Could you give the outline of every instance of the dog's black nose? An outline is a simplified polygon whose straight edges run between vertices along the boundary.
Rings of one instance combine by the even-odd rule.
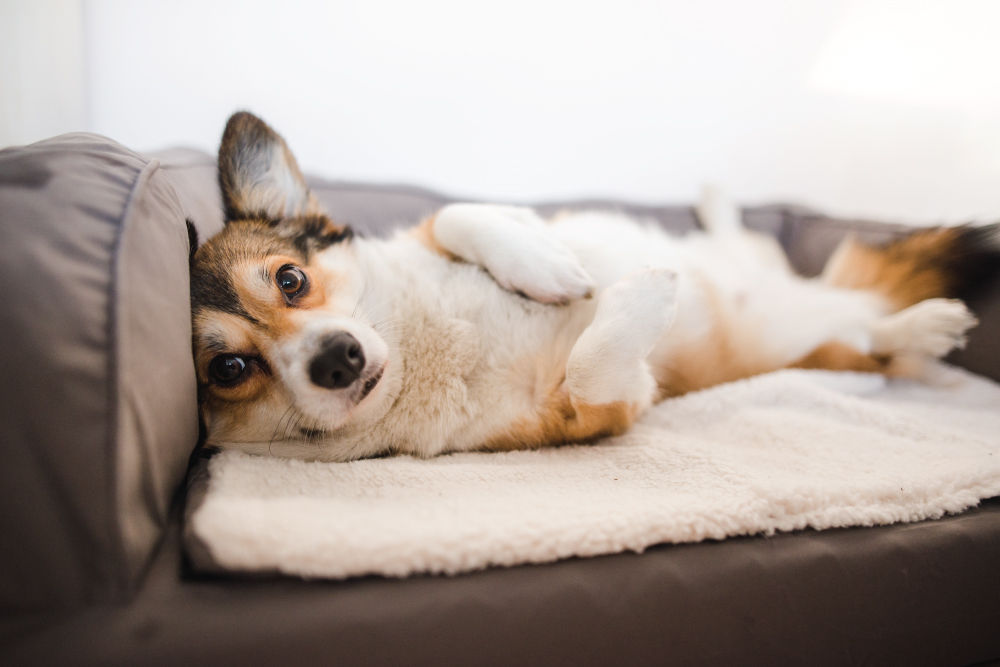
[[[353,383],[359,376],[365,365],[365,358],[360,343],[351,335],[345,332],[341,332],[333,335],[323,341],[322,349],[311,361],[309,367],[309,373],[311,381],[318,386],[330,389],[344,388]]]

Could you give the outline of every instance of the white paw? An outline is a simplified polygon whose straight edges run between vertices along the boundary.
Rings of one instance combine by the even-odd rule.
[[[486,264],[487,270],[502,287],[521,294],[538,302],[552,304],[565,304],[575,299],[588,298],[592,295],[595,285],[593,280],[570,250],[546,233],[528,234],[521,230],[516,239],[510,239],[510,246],[496,252]]]
[[[630,275],[600,293],[597,309],[593,320],[574,345],[567,364],[567,386],[573,396],[590,404],[604,404],[621,401],[641,408],[649,404],[656,390],[656,383],[645,360],[654,346],[666,333],[673,320],[677,306],[677,273],[666,269],[647,269]]]
[[[530,208],[482,204],[458,204],[446,207],[439,215],[436,223],[438,236],[459,255],[484,267],[502,287],[542,303],[565,304],[572,300],[591,296],[595,287],[593,280],[570,250],[553,236],[546,223]]]
[[[965,346],[967,331],[977,324],[977,320],[961,300],[935,298],[925,300],[890,316],[883,318],[872,327],[873,351],[881,353],[910,354],[940,358],[952,351]]]
[[[619,336],[623,345],[645,357],[666,332],[675,317],[677,306],[678,276],[674,270],[663,268],[647,268],[634,273],[615,283],[601,293],[592,326],[610,336]]]

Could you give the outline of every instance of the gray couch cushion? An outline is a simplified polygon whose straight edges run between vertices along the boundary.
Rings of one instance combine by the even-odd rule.
[[[5,545],[0,572],[0,609],[39,609],[119,598],[133,587],[161,536],[172,498],[197,435],[195,382],[191,355],[187,263],[188,243],[182,206],[159,164],[96,135],[74,134],[0,152],[0,281],[5,287],[0,363],[6,378],[0,399],[0,443],[3,453],[0,481],[6,500],[0,523]]]

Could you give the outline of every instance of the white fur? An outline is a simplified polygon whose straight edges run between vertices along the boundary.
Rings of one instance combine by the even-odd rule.
[[[389,361],[389,348],[383,339],[373,333],[370,327],[364,326],[353,318],[341,317],[329,317],[321,315],[302,318],[306,321],[296,336],[284,337],[275,345],[270,356],[276,371],[296,398],[296,408],[307,415],[335,415],[339,423],[326,420],[323,425],[334,429],[350,419],[361,419],[375,401],[356,402],[364,380],[383,369]],[[362,380],[343,390],[333,391],[319,387],[311,382],[309,374],[309,363],[319,351],[322,341],[332,332],[345,332],[355,337],[362,346],[366,360],[366,374],[362,375]]]
[[[942,357],[953,349],[964,347],[966,342],[965,332],[978,322],[962,301],[954,299],[935,298],[923,301],[901,311],[885,317],[876,322],[872,328],[873,336],[873,351],[884,353],[904,353],[935,357]]]
[[[532,209],[520,207],[465,203],[445,206],[436,217],[434,231],[437,241],[448,250],[467,261],[484,266],[502,287],[525,295],[541,303],[563,303],[590,295],[595,285],[574,255],[548,232],[545,222]]]
[[[616,282],[602,293],[594,318],[573,346],[567,365],[567,387],[574,398],[592,405],[623,402],[643,408],[648,406],[656,392],[656,382],[650,371],[646,360],[655,345],[664,337],[676,314],[677,274],[670,269],[645,269]]]

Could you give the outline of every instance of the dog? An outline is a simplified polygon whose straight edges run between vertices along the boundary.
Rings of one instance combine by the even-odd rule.
[[[742,228],[737,209],[718,192],[709,192],[697,212],[707,231],[677,237],[612,212],[569,212],[547,222],[529,208],[486,204],[450,204],[422,222],[387,239],[358,237],[322,212],[285,141],[259,118],[241,111],[228,120],[219,151],[219,177],[227,225],[193,253],[191,272],[194,353],[206,445],[258,454],[335,462],[401,453],[421,457],[470,450],[500,451],[587,442],[625,432],[649,406],[666,398],[782,368],[850,370],[904,377],[920,377],[924,363],[962,346],[976,320],[960,297],[989,279],[1000,265],[1000,225],[923,230],[881,248],[846,239],[836,250],[818,279],[795,275],[776,241]]]

